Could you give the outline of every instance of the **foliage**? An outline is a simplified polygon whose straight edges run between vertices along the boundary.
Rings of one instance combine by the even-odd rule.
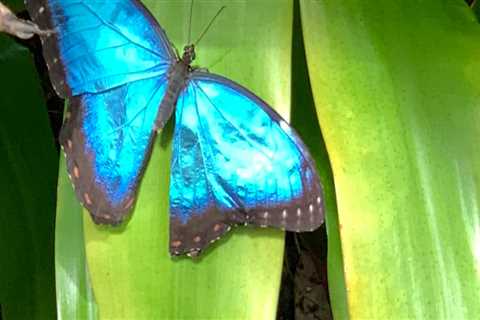
[[[0,213],[0,294],[1,315],[8,319],[32,319],[39,318],[46,319],[55,317],[55,289],[54,280],[53,247],[55,192],[55,180],[57,173],[57,157],[47,115],[47,111],[31,56],[27,49],[19,45],[5,35],[0,35],[0,61],[1,87],[0,104],[1,108],[0,125],[0,202],[2,206]]]
[[[351,0],[339,2],[309,0],[300,2],[308,65],[317,111],[332,167],[337,198],[340,243],[334,244],[342,248],[343,264],[330,265],[330,270],[344,270],[349,317],[361,319],[474,319],[480,312],[480,271],[479,178],[480,169],[479,84],[478,77],[480,65],[478,61],[480,29],[474,15],[463,1],[442,0],[396,2]],[[333,292],[337,283],[332,276],[329,282]],[[334,314],[344,311],[334,306]]]

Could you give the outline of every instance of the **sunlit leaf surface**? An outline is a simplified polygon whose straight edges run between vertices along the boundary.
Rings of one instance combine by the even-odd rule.
[[[343,256],[349,316],[356,319],[476,319],[480,313],[480,225],[479,221],[480,133],[480,78],[480,29],[474,15],[463,1],[435,0],[402,2],[350,0],[345,1],[305,0],[301,5],[308,65],[317,109],[333,171],[337,198],[340,238]]]

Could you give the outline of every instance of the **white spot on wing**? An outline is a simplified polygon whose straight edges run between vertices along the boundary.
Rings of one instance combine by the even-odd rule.
[[[85,202],[87,205],[91,205],[92,203],[91,199],[88,193],[84,193],[84,196],[83,194]]]
[[[282,212],[282,218],[285,219],[286,219],[287,215],[287,211],[285,208]]]

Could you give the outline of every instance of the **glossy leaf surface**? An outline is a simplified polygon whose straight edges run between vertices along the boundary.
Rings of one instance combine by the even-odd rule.
[[[340,238],[344,264],[332,267],[344,268],[349,316],[354,319],[474,319],[480,312],[480,258],[479,189],[480,159],[479,74],[480,30],[475,17],[463,1],[406,1],[399,3],[388,1],[348,1],[338,2],[309,0],[301,2],[302,15],[308,65],[318,114],[333,170],[338,207]],[[332,301],[334,314],[343,314],[343,310]],[[330,286],[337,285],[331,278]]]

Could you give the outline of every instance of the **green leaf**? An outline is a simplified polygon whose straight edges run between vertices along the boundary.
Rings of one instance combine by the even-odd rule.
[[[61,156],[58,183],[58,194],[56,224],[55,235],[55,271],[56,277],[57,311],[60,319],[81,319],[88,320],[97,319],[98,312],[90,282],[85,252],[83,230],[82,207],[76,200],[69,177],[66,173],[66,163],[63,153]]]
[[[340,239],[344,264],[336,266],[345,273],[349,317],[359,319],[474,319],[480,314],[480,242],[479,205],[480,149],[479,76],[480,30],[472,13],[463,1],[435,0],[401,2],[349,0],[340,2],[307,0],[300,2],[308,65],[316,106],[333,171],[337,198]],[[331,277],[328,285],[337,286]]]
[[[478,1],[474,0],[475,1],[471,1],[471,5],[470,6],[472,9],[474,13],[477,18],[477,21],[480,17],[480,5]]]
[[[55,150],[53,138],[49,125],[47,110],[42,95],[32,57],[28,51],[3,34],[0,34],[0,83],[1,87],[0,104],[1,108],[0,125],[0,202],[2,206],[0,213],[0,318],[9,319],[53,319],[55,315],[55,295],[53,257],[53,244],[55,192],[55,180],[57,173],[57,154]]]
[[[326,227],[328,239],[327,265],[329,284],[330,308],[332,309],[334,318],[339,319],[348,319],[348,310],[346,298],[345,281],[343,271],[343,262],[338,224],[335,190],[330,163],[323,138],[320,129],[308,73],[299,6],[299,2],[295,1],[294,28],[292,59],[293,63],[292,82],[292,114],[291,123],[298,131],[316,162],[318,171],[323,185],[326,217]],[[315,252],[318,259],[325,257],[325,241],[322,235],[323,227],[314,232],[301,234],[303,238],[307,241]],[[318,267],[319,272],[324,271]],[[329,306],[321,306],[325,309]]]
[[[168,194],[172,123],[156,139],[153,153],[141,184],[138,199],[131,219],[119,228],[100,227],[93,224],[87,212],[83,212],[85,244],[91,282],[100,318],[226,318],[260,318],[271,319],[275,317],[283,254],[283,233],[275,230],[239,228],[207,250],[198,261],[187,258],[172,259],[168,253]],[[252,1],[239,2],[217,1],[195,2],[192,27],[194,40],[223,4],[227,6],[197,47],[198,64],[248,87],[272,105],[287,118],[290,105],[290,74],[292,5],[290,1],[278,1],[274,7],[269,1]],[[89,301],[82,305],[65,305],[65,315],[78,314],[89,314],[92,309],[80,311],[75,309],[92,307],[93,298],[88,292],[88,282],[81,267],[81,253],[83,248],[79,240],[80,224],[65,223],[57,226],[57,269],[61,260],[65,262],[62,276],[57,272],[57,292],[67,297],[69,289]],[[190,8],[189,2],[148,0],[144,2],[157,18],[180,51],[186,43]],[[59,188],[58,218],[73,219],[79,207],[67,182],[66,173],[62,167]],[[83,289],[71,286],[77,281],[81,281]],[[73,242],[63,247],[63,243],[70,236]]]

